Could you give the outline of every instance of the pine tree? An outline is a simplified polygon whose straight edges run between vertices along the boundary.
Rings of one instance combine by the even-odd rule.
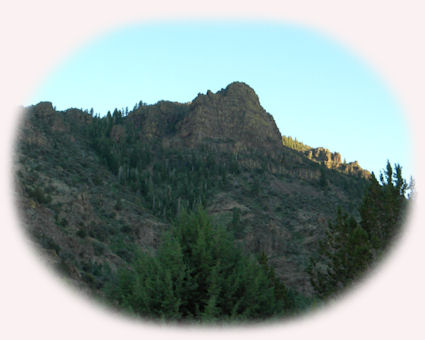
[[[373,173],[372,175],[369,187],[364,197],[360,208],[361,222],[361,226],[368,232],[374,252],[378,254],[386,249],[398,231],[401,225],[407,203],[406,195],[407,185],[406,181],[402,176],[402,170],[399,164],[394,165],[395,173],[388,160],[384,173],[380,174],[380,181],[379,183]]]
[[[106,295],[120,306],[142,316],[158,319],[173,320],[228,321],[233,320],[259,320],[284,314],[287,295],[286,287],[278,280],[270,266],[258,263],[256,259],[243,253],[241,249],[235,246],[231,234],[221,227],[214,227],[210,218],[202,208],[193,213],[181,212],[172,231],[166,234],[162,244],[154,256],[140,251],[130,269],[121,270],[106,290]]]
[[[321,243],[318,257],[311,259],[308,269],[312,285],[318,297],[323,298],[333,295],[349,285],[369,268],[372,263],[388,246],[400,227],[407,202],[406,197],[407,184],[402,175],[400,166],[396,164],[394,170],[388,161],[385,171],[381,174],[379,183],[373,172],[370,181],[369,186],[359,209],[361,219],[359,224],[352,216],[342,213],[339,208],[335,223],[330,223],[325,237]]]

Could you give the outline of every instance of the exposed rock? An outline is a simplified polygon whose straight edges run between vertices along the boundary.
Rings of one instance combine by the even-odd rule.
[[[205,144],[218,150],[237,152],[256,151],[265,152],[271,155],[281,152],[281,136],[272,116],[261,107],[258,97],[252,88],[241,82],[234,82],[216,93],[207,90],[207,94],[200,94],[189,104],[185,104],[161,101],[156,104],[144,106],[129,115],[129,117],[138,129],[140,138],[150,140],[155,139],[162,139],[163,145],[179,145],[192,148]]]
[[[41,102],[36,105],[33,106],[32,109],[36,116],[41,117],[43,117],[51,115],[55,113],[55,111],[51,102]]]
[[[365,178],[369,178],[370,174],[369,171],[362,169],[359,164],[355,161],[350,163],[342,162],[342,158],[339,152],[332,152],[324,147],[313,148],[298,141],[287,136],[283,136],[282,141],[283,145],[289,148],[299,152],[304,155],[309,159],[325,166],[329,169],[333,169],[347,174],[359,176]]]
[[[322,147],[314,148],[303,152],[310,159],[324,165],[330,169],[335,169],[339,171],[353,175],[357,175],[366,178],[370,177],[370,172],[361,168],[357,161],[352,162],[348,163],[342,163],[340,154],[336,152],[332,152]]]
[[[311,149],[305,152],[305,153],[309,159],[312,159],[321,163],[325,165],[329,168],[338,168],[341,163],[341,156],[339,153],[335,152],[331,153],[329,150],[322,147],[318,147],[318,148]]]
[[[252,150],[266,152],[272,154],[281,151],[281,136],[272,116],[262,108],[254,91],[246,84],[236,81],[214,95],[211,91],[204,95],[200,94],[193,101],[189,112],[179,128],[178,135],[184,138],[186,145],[193,146],[202,143],[215,143],[219,147],[236,152]]]

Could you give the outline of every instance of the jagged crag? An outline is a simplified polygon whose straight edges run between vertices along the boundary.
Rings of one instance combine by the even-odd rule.
[[[360,176],[364,178],[369,179],[371,174],[368,171],[361,168],[357,161],[349,162],[343,161],[340,153],[336,152],[332,152],[325,148],[321,147],[313,148],[298,141],[287,136],[283,136],[282,139],[283,145],[303,153],[307,158],[325,166],[328,168],[337,170],[344,173],[349,174],[356,176]]]
[[[51,262],[81,288],[100,293],[114,271],[130,262],[137,247],[153,251],[159,246],[162,232],[169,228],[179,211],[203,205],[217,224],[225,225],[247,252],[255,254],[264,251],[276,273],[289,288],[301,296],[310,297],[312,289],[306,270],[310,256],[318,251],[318,242],[324,235],[328,222],[334,220],[337,206],[355,216],[367,183],[368,173],[357,166],[347,166],[341,163],[341,157],[326,150],[307,147],[303,151],[284,143],[272,116],[263,109],[255,92],[244,83],[235,82],[216,93],[199,94],[190,104],[161,101],[153,105],[136,105],[131,112],[115,111],[102,118],[81,109],[55,110],[51,103],[45,102],[26,108],[17,141],[15,166],[17,195],[25,226]]]

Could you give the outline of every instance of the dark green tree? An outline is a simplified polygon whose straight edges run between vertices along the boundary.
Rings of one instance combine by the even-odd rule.
[[[140,251],[130,268],[120,270],[113,281],[106,289],[106,295],[119,305],[141,316],[155,319],[176,320],[226,321],[237,320],[261,320],[269,317],[283,315],[285,311],[286,288],[276,277],[271,267],[260,264],[254,257],[246,255],[241,249],[235,246],[231,234],[221,227],[214,227],[209,217],[202,208],[193,213],[184,212],[180,214],[173,229],[165,235],[162,244],[154,256]]]
[[[396,164],[394,170],[388,161],[386,168],[378,181],[373,173],[367,190],[364,196],[359,212],[361,218],[358,224],[353,217],[342,213],[339,208],[335,223],[330,223],[325,237],[320,245],[318,256],[311,259],[308,269],[312,284],[318,297],[323,298],[333,295],[349,285],[369,268],[372,263],[388,246],[400,227],[407,202],[406,196],[407,184],[402,175],[400,166]]]
[[[233,208],[232,211],[232,220],[230,224],[230,228],[232,231],[235,238],[238,239],[242,237],[243,235],[243,230],[244,228],[242,223],[241,222],[240,218],[241,210],[238,208]]]
[[[258,261],[267,275],[270,284],[274,292],[274,296],[277,301],[283,301],[283,307],[286,312],[290,312],[294,311],[296,307],[295,302],[293,298],[294,297],[290,295],[289,291],[283,282],[276,276],[274,268],[269,264],[267,256],[263,250],[258,257]]]
[[[318,259],[312,259],[308,271],[310,275],[312,285],[315,290],[318,297],[325,298],[348,286],[366,270],[371,258],[371,249],[367,232],[355,221],[355,219],[347,214],[343,214],[339,208],[338,210],[337,217],[334,223],[330,223],[325,238],[320,245],[319,255]]]
[[[369,186],[359,210],[361,218],[361,226],[368,232],[374,252],[378,254],[385,250],[399,230],[404,216],[404,212],[408,201],[406,197],[407,183],[403,177],[401,166],[397,164],[394,167],[395,173],[388,160],[385,171],[380,176],[379,183],[373,173],[371,179]]]

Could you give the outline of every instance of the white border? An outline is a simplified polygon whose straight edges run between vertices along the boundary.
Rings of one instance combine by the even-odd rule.
[[[0,334],[5,339],[84,339],[88,338],[115,339],[130,339],[143,337],[164,338],[179,336],[183,338],[222,337],[309,339],[371,339],[416,339],[425,338],[423,325],[424,287],[424,231],[421,224],[424,213],[415,208],[402,240],[388,260],[368,281],[332,307],[297,321],[281,325],[237,330],[190,330],[186,328],[160,328],[132,323],[103,310],[82,298],[58,282],[45,268],[26,245],[21,232],[12,198],[11,153],[17,120],[16,105],[23,101],[58,62],[81,44],[101,33],[123,24],[142,20],[202,18],[218,19],[223,18],[282,20],[303,24],[320,30],[347,44],[374,67],[388,83],[405,110],[415,144],[415,170],[418,192],[424,191],[420,175],[423,171],[424,122],[422,116],[425,111],[424,91],[425,67],[425,55],[423,37],[425,26],[423,2],[410,0],[400,1],[363,0],[351,1],[324,0],[318,1],[278,1],[264,0],[260,2],[220,0],[206,2],[194,1],[142,1],[122,0],[118,2],[75,0],[69,2],[17,0],[0,5],[0,41],[2,45],[0,56],[0,87],[2,100],[0,146],[2,163],[0,180],[2,196],[2,212],[0,258],[1,278],[0,282],[1,320]],[[417,205],[424,207],[419,195]]]

